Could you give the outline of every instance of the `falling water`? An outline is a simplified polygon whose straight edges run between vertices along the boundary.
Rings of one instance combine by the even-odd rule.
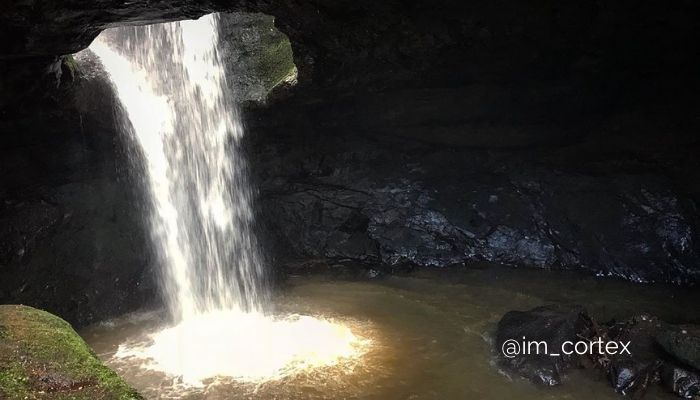
[[[217,51],[218,31],[216,15],[209,15],[197,21],[185,21],[163,24],[112,29],[97,39],[90,47],[102,60],[114,81],[120,83],[115,87],[129,117],[125,124],[131,124],[146,159],[153,210],[150,221],[155,242],[163,264],[163,290],[174,319],[181,320],[221,308],[245,311],[261,311],[264,290],[261,284],[263,272],[251,230],[252,214],[250,200],[251,196],[244,160],[239,149],[243,130],[226,83],[223,67]]]
[[[151,335],[150,343],[121,346],[116,357],[138,357],[148,360],[145,366],[178,376],[187,383],[196,384],[207,378],[221,375],[256,381],[288,375],[298,370],[332,365],[358,355],[362,343],[346,327],[321,319],[303,316],[271,317],[266,306],[267,292],[263,284],[264,273],[252,229],[251,191],[246,172],[246,163],[240,149],[243,131],[218,52],[218,16],[210,15],[195,21],[185,21],[146,26],[116,28],[105,31],[89,48],[102,62],[114,85],[125,112],[124,129],[133,131],[146,162],[146,181],[150,195],[150,225],[155,249],[161,260],[161,287],[173,321],[173,325]]]

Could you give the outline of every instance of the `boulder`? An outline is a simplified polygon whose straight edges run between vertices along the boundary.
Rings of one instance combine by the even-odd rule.
[[[498,356],[499,364],[506,369],[528,379],[537,384],[548,386],[558,385],[562,383],[562,373],[571,368],[582,366],[582,360],[576,354],[570,355],[563,354],[559,351],[566,340],[576,342],[582,337],[589,337],[593,331],[593,326],[587,313],[583,307],[550,305],[535,308],[528,311],[511,311],[505,314],[498,324],[496,335],[496,349],[501,352]],[[510,357],[506,355],[509,340],[518,342],[519,354]],[[545,343],[546,348],[540,347],[541,343]],[[533,345],[527,344],[535,342],[540,343]]]
[[[37,398],[49,400],[57,399],[114,400],[142,400],[143,398],[114,372],[107,368],[67,322],[47,312],[26,306],[16,305],[0,305],[0,399],[33,399]]]

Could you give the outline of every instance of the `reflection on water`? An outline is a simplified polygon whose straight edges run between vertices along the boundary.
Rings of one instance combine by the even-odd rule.
[[[146,336],[140,335],[128,342],[120,345],[113,358],[116,363],[125,360],[132,364],[140,360],[145,368],[179,376],[188,386],[200,386],[211,377],[223,376],[230,377],[238,381],[259,383],[279,379],[313,369],[335,366],[350,371],[371,345],[371,341],[356,336],[347,326],[324,319],[295,314],[276,317],[261,314],[230,311],[218,311],[204,314]]]
[[[441,399],[619,399],[602,376],[590,371],[573,371],[561,387],[542,389],[516,377],[511,377],[496,368],[490,342],[496,323],[505,312],[515,309],[526,309],[552,302],[583,304],[596,319],[623,318],[639,312],[647,312],[671,321],[700,321],[699,296],[695,291],[684,291],[674,288],[636,285],[568,274],[491,268],[460,272],[415,274],[410,277],[389,277],[368,281],[346,281],[321,277],[292,278],[288,287],[275,299],[279,315],[294,313],[319,316],[341,322],[359,337],[371,339],[372,345],[359,362],[350,366],[339,364],[262,383],[239,383],[225,380],[211,381],[202,389],[184,389],[176,379],[138,368],[139,362],[113,358],[119,345],[130,340],[139,340],[160,325],[157,313],[142,313],[88,328],[83,335],[103,359],[150,399],[184,398],[193,399]],[[670,399],[675,398],[654,387],[646,399]],[[232,354],[222,349],[222,354]]]

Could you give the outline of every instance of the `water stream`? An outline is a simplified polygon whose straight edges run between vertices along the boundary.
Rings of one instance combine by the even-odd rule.
[[[348,362],[361,354],[368,341],[355,337],[348,328],[324,319],[292,314],[274,314],[268,303],[263,268],[252,226],[251,190],[240,145],[243,130],[218,52],[218,15],[212,14],[193,21],[181,21],[156,25],[114,28],[103,32],[89,48],[101,61],[113,84],[123,110],[123,131],[132,133],[145,164],[144,183],[148,193],[149,224],[154,249],[159,258],[161,290],[170,316],[141,341],[124,343],[116,356],[140,360],[144,368],[162,371],[188,385],[198,386],[207,378],[226,376],[245,381],[276,379],[308,369]]]
[[[162,261],[162,287],[173,317],[178,321],[219,309],[247,311],[262,311],[265,294],[262,277],[263,271],[252,231],[251,191],[245,171],[245,161],[238,148],[243,131],[217,50],[218,37],[216,15],[209,15],[198,20],[134,27],[122,27],[106,31],[89,48],[99,57],[109,73],[126,113],[123,130],[132,129],[147,164],[147,182],[152,203],[150,221],[153,238]]]

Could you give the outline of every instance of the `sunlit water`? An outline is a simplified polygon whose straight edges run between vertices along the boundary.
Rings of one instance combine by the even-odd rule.
[[[246,173],[246,164],[238,145],[243,131],[218,53],[217,16],[209,15],[198,20],[134,27],[122,27],[104,31],[89,48],[99,57],[111,79],[124,110],[123,129],[134,133],[146,165],[146,182],[151,203],[150,224],[155,249],[161,260],[162,268],[161,287],[174,320],[184,320],[197,315],[221,309],[260,312],[264,305],[263,271],[252,230],[251,190]]]
[[[245,160],[239,147],[243,130],[219,55],[218,15],[209,15],[197,20],[144,26],[115,28],[103,32],[89,48],[101,61],[112,82],[121,104],[123,130],[133,134],[145,164],[144,183],[148,194],[149,224],[155,252],[160,260],[160,287],[169,312],[168,324],[155,326],[142,340],[123,342],[114,356],[136,362],[147,369],[164,372],[186,386],[201,386],[207,378],[227,376],[242,382],[264,382],[323,367],[348,366],[365,352],[372,341],[355,336],[347,327],[328,320],[293,314],[270,315],[264,272],[253,231],[253,213]]]
[[[638,312],[649,312],[672,322],[700,320],[700,293],[665,287],[643,286],[566,274],[488,268],[460,273],[430,274],[426,277],[392,277],[368,281],[346,281],[320,277],[292,279],[291,284],[274,299],[281,313],[299,312],[309,315],[322,315],[350,328],[355,335],[372,340],[372,345],[360,360],[335,365],[261,383],[246,383],[223,380],[209,380],[204,387],[186,389],[178,385],[176,380],[141,368],[139,362],[113,357],[119,345],[127,340],[139,340],[159,322],[154,314],[137,314],[91,328],[81,333],[104,360],[150,399],[180,398],[193,399],[423,399],[439,400],[464,399],[516,399],[520,400],[553,399],[587,400],[594,399],[620,399],[601,375],[593,371],[574,371],[568,374],[564,385],[553,388],[539,388],[522,379],[504,374],[495,363],[491,342],[497,322],[505,312],[516,309],[523,310],[552,302],[582,304],[599,320],[624,319]],[[661,389],[653,388],[646,399],[674,399]],[[195,342],[182,344],[198,347],[197,338],[191,338]]]

